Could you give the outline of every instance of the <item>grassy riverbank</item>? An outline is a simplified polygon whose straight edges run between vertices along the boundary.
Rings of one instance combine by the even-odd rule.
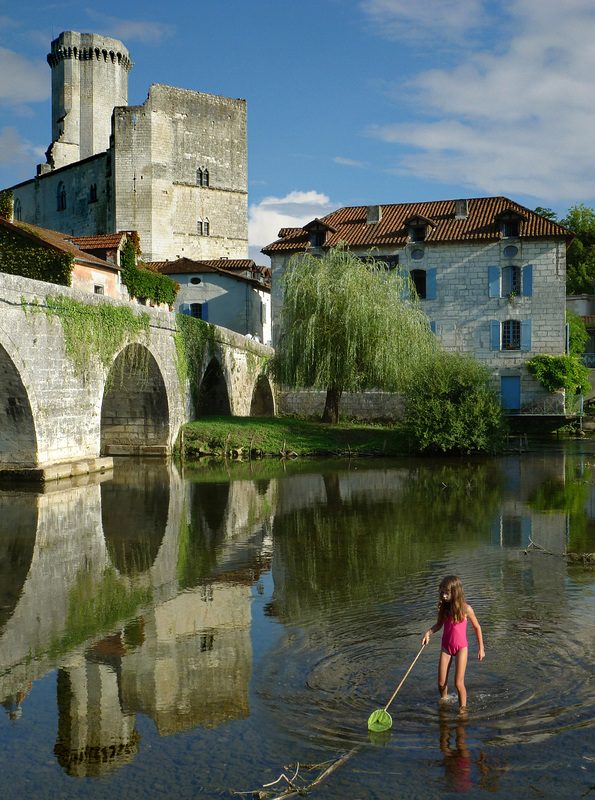
[[[332,426],[321,422],[292,418],[223,417],[203,418],[184,426],[181,438],[184,456],[190,458],[209,456],[249,458],[251,452],[253,456],[276,456],[294,453],[302,457],[339,456],[397,456],[407,453],[407,439],[404,427],[398,424],[389,425],[343,422]]]

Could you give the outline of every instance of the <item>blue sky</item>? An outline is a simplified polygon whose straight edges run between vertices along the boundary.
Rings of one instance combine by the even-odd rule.
[[[275,239],[280,226],[299,225],[342,206],[494,195],[505,195],[529,207],[548,206],[561,215],[576,202],[595,206],[595,7],[593,0],[261,0],[104,1],[94,5],[68,0],[0,0],[0,188],[34,176],[36,164],[44,162],[51,135],[50,70],[46,60],[51,40],[65,30],[95,32],[122,40],[135,63],[129,78],[129,104],[143,103],[153,82],[248,100],[250,255],[259,263],[269,263],[259,248]]]

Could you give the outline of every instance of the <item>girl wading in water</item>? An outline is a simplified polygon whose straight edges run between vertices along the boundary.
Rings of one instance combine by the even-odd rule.
[[[478,644],[478,659],[482,660],[485,656],[481,628],[471,607],[465,601],[462,583],[458,577],[452,575],[444,577],[439,588],[438,616],[436,624],[426,632],[422,640],[422,645],[426,645],[431,635],[444,627],[438,672],[438,687],[442,699],[446,699],[448,675],[453,658],[455,659],[455,686],[458,693],[460,714],[467,711],[467,694],[464,681],[468,655],[468,645],[466,631],[468,619],[474,628]]]

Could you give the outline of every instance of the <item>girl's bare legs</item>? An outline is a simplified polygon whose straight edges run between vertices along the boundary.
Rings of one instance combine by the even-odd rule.
[[[464,681],[468,655],[468,647],[463,647],[455,654],[455,686],[457,690],[459,699],[459,705],[460,709],[466,708],[467,702],[467,694]]]
[[[438,688],[442,699],[447,698],[447,684],[448,676],[453,657],[442,648],[440,655],[438,674]]]

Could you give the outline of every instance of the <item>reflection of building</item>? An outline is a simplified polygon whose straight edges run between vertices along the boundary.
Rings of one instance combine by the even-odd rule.
[[[249,716],[249,699],[248,690],[252,666],[252,649],[250,636],[251,614],[251,585],[212,584],[199,587],[155,607],[145,619],[143,644],[129,652],[121,661],[121,688],[124,707],[128,713],[141,712],[152,717],[161,736],[198,726],[215,727],[227,721]]]
[[[79,777],[97,777],[132,761],[137,750],[140,737],[136,729],[134,716],[124,712],[120,702],[117,657],[95,658],[90,656],[59,670],[57,690],[59,717],[57,741],[54,750],[59,763],[68,774]]]

